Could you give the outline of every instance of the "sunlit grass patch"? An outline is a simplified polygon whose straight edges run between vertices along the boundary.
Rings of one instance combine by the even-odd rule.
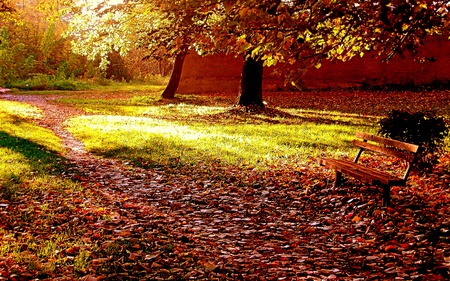
[[[308,160],[322,155],[333,156],[345,156],[354,154],[354,148],[349,144],[358,130],[376,134],[378,121],[382,116],[382,110],[362,110],[354,107],[366,99],[375,104],[376,98],[373,94],[355,93],[340,99],[340,104],[333,103],[328,107],[321,108],[317,106],[317,97],[302,96],[296,103],[294,94],[290,96],[278,107],[275,103],[266,110],[259,112],[248,112],[237,107],[231,107],[234,100],[231,95],[179,95],[175,100],[161,100],[160,93],[154,92],[121,99],[80,99],[64,100],[93,113],[107,115],[73,119],[69,124],[70,130],[87,144],[87,148],[101,155],[134,160],[135,162],[153,165],[194,164],[199,162],[218,161],[232,165],[250,164],[262,167],[281,164],[304,164]],[[292,107],[287,105],[288,98]],[[383,107],[383,112],[390,109]],[[331,96],[335,101],[338,97]]]
[[[345,155],[349,150],[348,140],[353,136],[355,130],[361,130],[361,127],[346,127],[330,124],[317,124],[309,122],[305,122],[298,124],[224,124],[220,122],[216,125],[206,122],[178,122],[161,119],[138,117],[112,116],[90,116],[72,119],[68,124],[71,132],[85,142],[87,148],[98,154],[110,157],[118,157],[152,165],[194,164],[200,162],[218,161],[230,165],[252,165],[262,167],[272,165],[297,164],[306,163],[309,157],[316,157],[324,153],[336,153],[337,149]]]
[[[161,100],[159,94],[155,92],[123,99],[70,99],[61,100],[95,114],[109,115],[78,118],[68,123],[71,131],[87,144],[87,148],[99,154],[110,157],[118,157],[152,165],[181,164],[192,164],[201,161],[219,161],[233,165],[247,164],[260,166],[278,164],[300,164],[311,158],[326,154],[347,154],[350,147],[347,142],[354,137],[355,131],[365,131],[374,132],[378,116],[356,113],[297,108],[274,108],[258,113],[251,113],[229,106],[233,103],[231,95],[180,95],[174,100]]]
[[[95,91],[104,91],[102,92],[111,91],[140,91],[153,92],[158,91],[156,92],[161,92],[165,89],[165,84],[163,83],[154,84],[150,83],[129,83],[115,82],[109,81],[109,83],[105,83],[108,85],[93,84],[90,86],[90,90]]]
[[[12,117],[21,118],[38,118],[42,117],[42,113],[40,109],[37,108],[27,104],[17,102],[7,101],[0,101],[0,112],[4,117],[6,113],[7,114]]]
[[[217,100],[220,100],[219,104],[228,105],[224,98],[220,97],[213,99],[206,97],[201,98],[187,95],[179,99],[165,101],[161,99],[159,92],[145,92],[145,95],[138,94],[130,97],[124,96],[126,98],[106,98],[72,97],[66,97],[57,101],[83,109],[87,112],[96,114],[113,115],[140,116],[164,116],[170,118],[175,117],[192,116],[196,114],[201,115],[211,114],[224,111],[227,108],[216,104]]]
[[[62,153],[64,150],[61,140],[50,130],[37,126],[33,120],[43,117],[40,109],[31,106],[25,103],[2,101],[0,101],[0,128],[2,135],[8,135],[32,142],[38,145],[40,145],[49,150]]]
[[[207,106],[195,105],[180,103],[182,104],[170,104],[158,106],[148,107],[146,109],[142,114],[147,116],[158,117],[173,119],[191,117],[197,117],[202,116],[207,117],[210,115],[212,115],[225,112],[227,109],[223,107],[217,106]]]
[[[60,139],[50,130],[42,128],[35,123],[35,118],[40,117],[40,110],[23,103],[0,101],[0,124],[1,128],[0,133],[0,194],[3,199],[12,200],[18,195],[46,192],[50,191],[52,192],[64,190],[77,190],[77,185],[71,181],[60,178],[60,174],[63,169],[67,167],[67,163],[63,156],[65,150]]]

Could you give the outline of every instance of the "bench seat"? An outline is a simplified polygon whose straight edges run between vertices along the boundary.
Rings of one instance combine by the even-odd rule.
[[[378,171],[356,163],[347,160],[337,159],[319,159],[319,163],[325,167],[333,169],[337,172],[343,173],[353,177],[365,183],[372,185],[380,185],[403,186],[406,184],[406,180],[396,177],[384,172]],[[337,185],[341,184],[339,182]]]

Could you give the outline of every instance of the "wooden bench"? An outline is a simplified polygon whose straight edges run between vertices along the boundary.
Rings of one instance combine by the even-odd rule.
[[[359,150],[353,162],[346,160],[326,158],[320,158],[319,162],[321,165],[335,170],[335,186],[341,185],[342,173],[351,176],[367,184],[381,186],[383,189],[383,206],[389,206],[390,202],[390,190],[391,186],[405,186],[413,164],[416,160],[420,147],[417,145],[372,135],[365,133],[359,132],[355,135],[358,139],[353,140],[352,143],[357,146]],[[398,177],[385,172],[374,169],[358,163],[361,155],[364,151],[370,151],[384,155],[400,159],[406,163],[405,171],[402,177]]]

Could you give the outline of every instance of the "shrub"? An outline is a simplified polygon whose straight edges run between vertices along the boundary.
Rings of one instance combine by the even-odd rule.
[[[157,75],[148,75],[146,76],[144,81],[152,85],[166,85],[168,82],[168,77],[166,77],[161,75],[155,74]]]
[[[86,89],[87,85],[83,83],[79,82],[72,78],[59,78],[52,76],[42,74],[38,74],[27,80],[18,80],[9,83],[5,83],[5,86],[9,88],[14,88],[22,90],[32,90],[36,91],[45,90],[69,90],[69,91],[81,89]]]
[[[49,76],[42,74],[38,74],[27,80],[17,80],[7,83],[6,86],[10,88],[16,88],[22,90],[46,90],[50,81],[50,80]]]
[[[53,82],[52,82],[51,86],[56,89],[59,90],[66,90],[70,91],[73,90],[77,90],[77,86],[75,82],[67,80],[57,80]]]
[[[112,81],[108,79],[103,76],[98,76],[93,79],[93,83],[97,85],[104,86],[110,86],[112,83]]]
[[[444,152],[445,138],[448,136],[450,127],[448,122],[442,117],[436,116],[436,114],[432,112],[423,112],[409,113],[405,111],[397,110],[393,110],[384,118],[379,121],[380,128],[379,132],[382,136],[414,144],[420,145],[422,149],[417,162],[417,167],[424,172],[431,172],[433,167],[437,162],[440,155]]]

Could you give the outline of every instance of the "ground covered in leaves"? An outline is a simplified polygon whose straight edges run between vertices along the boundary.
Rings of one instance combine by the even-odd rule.
[[[7,96],[11,99],[20,99],[43,108],[46,114],[41,125],[55,130],[71,149],[66,157],[72,165],[62,176],[81,182],[81,189],[42,190],[21,194],[14,199],[0,197],[0,238],[19,246],[15,249],[0,249],[6,255],[0,256],[0,280],[201,280],[446,280],[450,278],[450,217],[449,212],[450,194],[450,155],[444,156],[432,175],[424,176],[413,174],[406,188],[392,188],[392,207],[381,207],[381,190],[350,180],[337,190],[333,188],[331,172],[315,166],[315,159],[310,159],[311,165],[287,167],[275,167],[268,171],[259,171],[251,167],[227,167],[211,164],[146,169],[135,167],[124,161],[97,158],[84,150],[83,145],[64,131],[62,124],[65,119],[82,112],[72,111],[46,97],[37,98]],[[323,103],[319,94],[317,103],[338,107],[337,103],[332,101]],[[44,241],[48,247],[34,247]],[[314,106],[314,99],[308,99],[309,106]]]

